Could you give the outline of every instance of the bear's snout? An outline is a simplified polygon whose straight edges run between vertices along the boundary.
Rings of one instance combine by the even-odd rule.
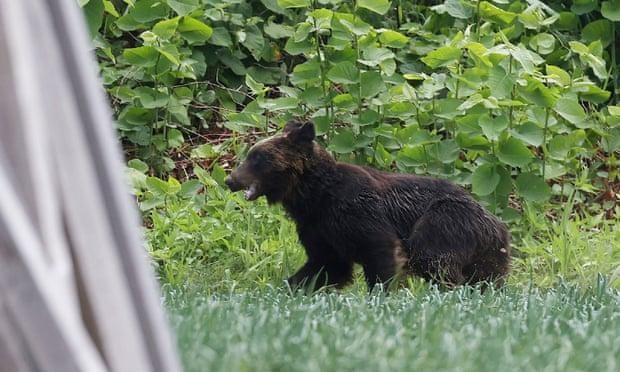
[[[235,192],[241,190],[243,187],[240,183],[235,180],[232,176],[229,176],[225,178],[224,182],[229,189],[233,192]]]

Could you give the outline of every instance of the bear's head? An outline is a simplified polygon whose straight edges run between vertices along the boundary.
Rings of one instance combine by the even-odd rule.
[[[317,151],[322,151],[315,143],[315,129],[313,124],[309,122],[289,121],[282,132],[271,137],[257,142],[249,151],[245,160],[226,178],[225,182],[232,192],[245,190],[245,196],[247,200],[254,200],[264,195],[270,203],[280,202],[296,188],[301,177]]]

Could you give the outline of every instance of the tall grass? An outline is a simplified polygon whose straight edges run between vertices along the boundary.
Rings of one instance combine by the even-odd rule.
[[[475,289],[461,288],[451,291],[441,291],[429,286],[415,292],[404,290],[386,295],[382,293],[369,297],[361,293],[320,293],[313,296],[292,295],[280,289],[268,289],[211,295],[206,290],[170,290],[167,300],[173,324],[178,334],[178,343],[187,371],[405,371],[428,370],[493,371],[503,370],[566,371],[617,371],[620,367],[620,292],[610,288],[600,279],[585,291],[573,285],[559,285],[549,290],[541,290],[535,287],[510,288],[502,291],[489,290],[483,293]]]
[[[295,226],[279,207],[267,205],[262,199],[252,204],[214,184],[205,194],[197,194],[188,199],[174,198],[167,200],[163,208],[151,210],[149,217],[152,226],[147,231],[149,250],[155,259],[162,282],[177,285],[186,282],[195,282],[214,291],[227,291],[233,287],[241,290],[269,286],[278,286],[302,264],[305,254],[297,239]],[[562,280],[578,284],[590,283],[599,273],[605,275],[613,287],[620,288],[620,227],[617,221],[606,220],[598,216],[581,216],[570,213],[571,208],[566,208],[555,221],[545,217],[538,211],[526,209],[527,223],[513,227],[513,267],[507,283],[512,286],[527,286],[530,282],[539,287],[550,287]],[[363,288],[358,279],[356,285]]]

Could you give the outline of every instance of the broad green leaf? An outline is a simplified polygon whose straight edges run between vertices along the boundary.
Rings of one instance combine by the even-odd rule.
[[[476,63],[477,66],[490,68],[493,64],[490,61],[487,55],[487,48],[483,44],[476,42],[470,42],[465,45],[469,53],[470,57],[472,57]]]
[[[495,190],[495,194],[498,196],[504,196],[502,195],[508,196],[513,190],[513,182],[512,177],[509,170],[507,170],[505,166],[496,163],[495,170],[500,176],[500,180],[498,185]]]
[[[102,0],[91,0],[82,8],[86,18],[87,24],[91,37],[94,37],[97,33],[103,21],[104,13],[104,5]]]
[[[255,25],[250,25],[245,28],[246,33],[246,37],[242,44],[249,50],[256,61],[259,61],[264,48],[265,43],[263,35],[259,28]]]
[[[570,150],[581,145],[585,139],[586,135],[584,129],[579,129],[574,131],[569,134],[557,134],[549,141],[548,148],[548,155],[552,158],[559,160],[565,161],[567,157]]]
[[[305,8],[310,6],[312,1],[308,0],[277,0],[277,4],[281,7],[286,9],[287,8]]]
[[[142,106],[150,109],[155,108],[164,107],[168,104],[169,98],[168,92],[164,91],[159,91],[155,89],[148,87],[138,87],[133,90],[137,98],[139,99]]]
[[[500,143],[497,156],[500,161],[508,165],[516,167],[522,167],[530,163],[533,159],[533,155],[529,149],[519,140],[513,137],[512,137]]]
[[[611,106],[607,106],[608,111],[610,115],[615,116],[620,116],[620,106],[613,106],[609,105]]]
[[[290,16],[290,12],[283,8],[283,7],[279,5],[277,0],[260,0],[260,1],[265,7],[266,8],[276,14],[278,14],[286,16]]]
[[[363,59],[357,61],[368,66],[374,67],[387,60],[391,59],[395,57],[394,53],[390,50],[386,48],[379,48],[372,46],[361,49],[362,51]]]
[[[194,18],[188,16],[184,16],[179,20],[179,24],[177,29],[181,35],[184,39],[191,43],[203,43],[207,41],[211,36],[213,32],[212,28],[201,21]]]
[[[432,6],[431,9],[436,12],[440,14],[448,13],[451,17],[462,19],[470,19],[474,15],[476,10],[474,5],[467,1],[461,0],[446,0],[443,4]]]
[[[462,100],[454,98],[444,98],[442,99],[437,99],[435,102],[435,106],[433,114],[438,117],[444,119],[451,120],[463,113],[460,107],[463,102]]]
[[[511,131],[512,135],[516,138],[532,146],[540,146],[543,141],[543,129],[538,126],[534,123],[530,122],[526,122],[525,124],[520,125]]]
[[[166,18],[168,15],[169,9],[165,2],[161,0],[141,0],[136,2],[135,6],[130,10],[129,14],[135,21],[143,23],[147,23],[159,19]]]
[[[333,97],[332,101],[335,106],[341,109],[347,110],[351,110],[357,107],[357,102],[351,94],[347,93],[342,93],[344,94],[338,94]]]
[[[327,78],[331,81],[335,83],[342,84],[354,84],[359,82],[360,70],[351,62],[346,61],[337,64],[333,67],[327,72]]]
[[[355,148],[355,138],[352,132],[348,129],[344,129],[339,132],[335,134],[328,147],[331,150],[337,153],[348,153],[352,152]]]
[[[373,110],[367,109],[368,110],[364,110],[359,113],[358,122],[359,125],[368,125],[377,123],[381,117],[381,115],[377,112]]]
[[[320,80],[321,72],[321,68],[320,63],[316,60],[312,60],[296,65],[293,69],[293,71],[290,77],[291,83],[295,85],[312,85]]]
[[[576,29],[579,25],[579,18],[575,13],[571,12],[559,12],[559,18],[555,25],[558,29],[563,31],[572,30]]]
[[[601,3],[601,14],[606,18],[612,21],[616,22],[620,22],[620,0],[612,0],[610,1],[605,1]]]
[[[194,158],[210,158],[214,157],[218,155],[218,153],[213,147],[211,144],[202,144],[192,149],[191,153],[191,157]]]
[[[600,57],[591,53],[591,51],[589,47],[579,42],[575,41],[570,41],[569,43],[571,50],[579,55],[581,61],[589,66],[597,77],[602,80],[606,79],[608,75],[605,65],[605,61]]]
[[[600,104],[607,102],[611,95],[611,92],[602,89],[597,85],[591,82],[587,81],[583,81],[579,82],[574,82],[573,86],[578,93],[579,99],[595,103]]]
[[[569,44],[572,50],[577,53],[580,54],[585,54],[589,53],[589,50],[587,46],[580,42],[574,41],[570,41]]]
[[[588,13],[594,10],[598,9],[598,0],[573,0],[572,2],[571,11],[578,15],[580,15]]]
[[[199,0],[166,0],[168,6],[176,12],[180,16],[184,16],[192,12],[200,7],[200,3]]]
[[[468,149],[486,151],[490,151],[490,142],[482,135],[469,135],[462,133],[457,133],[456,139],[458,144],[463,148]]]
[[[518,91],[520,95],[528,101],[534,104],[539,107],[552,107],[556,104],[557,98],[557,92],[552,89],[547,87],[541,82],[532,78],[528,78],[526,87],[518,86]]]
[[[527,173],[521,173],[517,178],[515,183],[516,185],[517,192],[528,201],[537,202],[543,202],[548,200],[551,194],[551,189],[543,179],[541,176],[529,172]]]
[[[445,66],[456,62],[460,59],[462,51],[458,48],[450,46],[443,46],[428,53],[422,60],[425,64],[432,68],[437,68],[441,66]]]
[[[157,63],[157,58],[159,54],[156,48],[149,46],[141,46],[141,47],[125,49],[122,54],[126,61],[133,65],[143,67],[154,67]]]
[[[391,155],[385,148],[382,143],[378,143],[374,150],[374,158],[377,163],[380,167],[387,167],[392,163],[393,159]]]
[[[383,30],[379,36],[379,41],[384,45],[390,47],[397,48],[401,48],[408,44],[409,38],[399,32],[392,30]]]
[[[134,31],[143,28],[143,24],[135,19],[131,14],[125,14],[117,19],[114,23],[118,28],[119,30],[124,31]]]
[[[428,130],[419,128],[415,128],[417,129],[413,130],[407,144],[416,146],[423,145],[427,145],[440,142],[440,138],[436,135],[431,134]]]
[[[165,198],[161,197],[153,197],[140,202],[139,207],[140,211],[145,212],[146,212],[155,208],[158,207],[165,205]]]
[[[226,47],[233,47],[233,42],[228,29],[224,27],[215,27],[208,41],[209,44]]]
[[[295,97],[278,97],[280,98],[260,100],[259,106],[270,111],[274,111],[291,110],[297,108],[299,105],[299,99]]]
[[[173,148],[177,148],[183,145],[184,141],[183,135],[181,131],[175,128],[173,128],[168,130],[167,135],[167,139],[169,147]]]
[[[517,16],[517,14],[512,12],[506,11],[502,9],[497,7],[490,3],[485,1],[483,1],[478,4],[480,15],[483,19],[489,20],[505,25],[512,23]]]
[[[109,0],[103,0],[103,4],[104,6],[105,12],[117,18],[121,16],[120,15],[116,9],[113,3]]]
[[[137,127],[143,126],[150,122],[154,121],[154,114],[153,110],[146,109],[141,107],[137,107],[132,105],[129,105],[123,109],[119,115],[118,120],[119,127],[123,129],[129,130],[133,130]]]
[[[315,46],[314,48],[313,42],[310,38],[306,39],[302,42],[296,43],[293,38],[289,38],[286,43],[285,48],[286,52],[292,55],[298,55],[308,53],[315,51]]]
[[[617,127],[610,130],[602,137],[601,144],[601,148],[605,151],[611,153],[620,151],[620,127]]]
[[[173,44],[165,44],[164,46],[160,47],[156,47],[156,50],[162,55],[169,61],[178,66],[181,63],[179,57],[180,59],[179,53],[175,45]]]
[[[573,97],[566,96],[559,99],[554,107],[554,111],[556,112],[565,119],[572,124],[579,125],[587,119],[587,116],[584,110],[576,98],[577,97]]]
[[[172,37],[176,32],[179,22],[180,17],[173,17],[175,18],[163,20],[154,25],[151,31],[158,36],[163,39],[168,39]]]
[[[536,72],[536,67],[546,61],[536,53],[529,50],[520,45],[510,49],[510,55],[522,65],[526,72],[533,74]]]
[[[357,7],[364,8],[381,15],[385,14],[389,10],[391,6],[391,2],[388,0],[357,0]]]
[[[291,37],[295,33],[294,28],[289,25],[284,24],[280,24],[272,22],[271,16],[267,23],[263,27],[264,32],[272,38],[275,39],[279,39]]]
[[[560,177],[566,174],[568,171],[566,167],[563,163],[564,163],[566,159],[564,159],[560,162],[555,162],[550,159],[545,163],[545,180],[549,180]]]
[[[613,37],[612,24],[609,20],[605,19],[601,19],[588,23],[582,30],[582,38],[586,43],[590,43],[600,39],[603,49],[611,44]],[[620,6],[620,1],[618,3]]]
[[[487,84],[491,90],[493,96],[499,99],[510,97],[513,88],[515,84],[515,80],[514,76],[505,71],[504,68],[499,65],[495,65],[490,69]]]
[[[375,96],[381,92],[385,90],[385,84],[382,77],[380,73],[375,71],[368,71],[361,74],[361,94],[363,98],[370,98]]]
[[[490,163],[486,163],[479,166],[473,172],[471,180],[472,184],[472,192],[477,195],[482,196],[488,195],[494,192],[499,183],[500,179],[500,175],[495,171],[495,165]]]
[[[258,95],[262,94],[265,92],[265,88],[264,84],[255,81],[250,74],[247,74],[245,79],[245,83],[247,87],[251,90],[253,94]]]
[[[538,53],[546,55],[554,51],[555,47],[555,38],[551,34],[545,33],[539,33],[530,39],[530,47]]]
[[[585,61],[592,69],[594,73],[599,79],[604,80],[608,77],[608,73],[605,66],[605,61],[600,57],[590,54],[582,56]]]
[[[174,189],[171,184],[156,177],[147,177],[146,182],[147,189],[156,195],[160,195],[162,196],[167,194],[172,195],[175,193]]]
[[[312,30],[313,26],[310,22],[302,22],[297,24],[293,37],[295,42],[299,42],[303,41],[308,37],[311,30]]]
[[[397,165],[402,169],[406,170],[407,167],[413,167],[428,164],[429,160],[428,152],[424,146],[413,146],[407,145],[402,148],[398,153],[396,159]]]
[[[368,34],[372,28],[372,26],[365,22],[359,17],[352,15],[354,14],[337,13],[336,18],[340,24],[341,24],[350,32],[355,35],[360,36],[364,36]]]
[[[454,162],[458,158],[460,153],[460,149],[456,141],[452,140],[443,140],[437,143],[437,160],[445,164],[450,164]]]
[[[385,107],[385,115],[389,117],[403,118],[413,116],[415,112],[415,106],[410,102],[397,102],[393,103],[388,103]]]
[[[176,99],[183,104],[190,104],[194,97],[194,95],[193,90],[186,86],[181,86],[173,89],[173,94]]]
[[[198,180],[196,179],[192,179],[187,181],[182,184],[179,192],[179,196],[186,198],[192,197],[194,195],[203,187],[202,183]],[[230,232],[229,229],[228,232]]]
[[[508,126],[508,118],[504,115],[496,117],[492,117],[488,115],[481,116],[479,124],[484,134],[488,139],[492,141],[496,141],[499,139],[500,135]]]
[[[148,172],[149,168],[148,164],[139,159],[132,159],[128,161],[128,166],[139,171],[139,172],[144,173]]]
[[[560,86],[567,86],[571,85],[572,80],[569,74],[564,70],[559,67],[551,65],[546,65],[546,74]]]
[[[173,119],[177,122],[185,126],[190,126],[190,121],[188,115],[188,110],[187,112],[188,107],[177,100],[175,96],[170,96],[170,100],[167,109],[170,114],[171,114]]]
[[[316,116],[312,118],[312,122],[315,124],[316,134],[319,136],[324,134],[328,132],[331,127],[331,119],[327,116]]]
[[[484,101],[484,97],[480,94],[476,93],[472,95],[457,108],[458,111],[466,111],[483,102]]]

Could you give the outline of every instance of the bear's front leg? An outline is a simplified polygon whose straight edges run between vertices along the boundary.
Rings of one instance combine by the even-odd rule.
[[[303,287],[313,291],[325,286],[334,285],[338,287],[342,287],[352,280],[352,275],[353,267],[352,263],[337,262],[325,262],[314,260],[308,260],[298,271],[287,280],[290,286],[294,288],[299,287]]]
[[[391,280],[395,278],[400,269],[406,263],[406,258],[402,249],[402,244],[400,240],[394,237],[389,236],[386,238],[376,238],[382,236],[376,233],[373,238],[369,237],[366,244],[361,251],[364,252],[362,262],[365,277],[369,292],[377,285],[383,285],[385,289]]]

